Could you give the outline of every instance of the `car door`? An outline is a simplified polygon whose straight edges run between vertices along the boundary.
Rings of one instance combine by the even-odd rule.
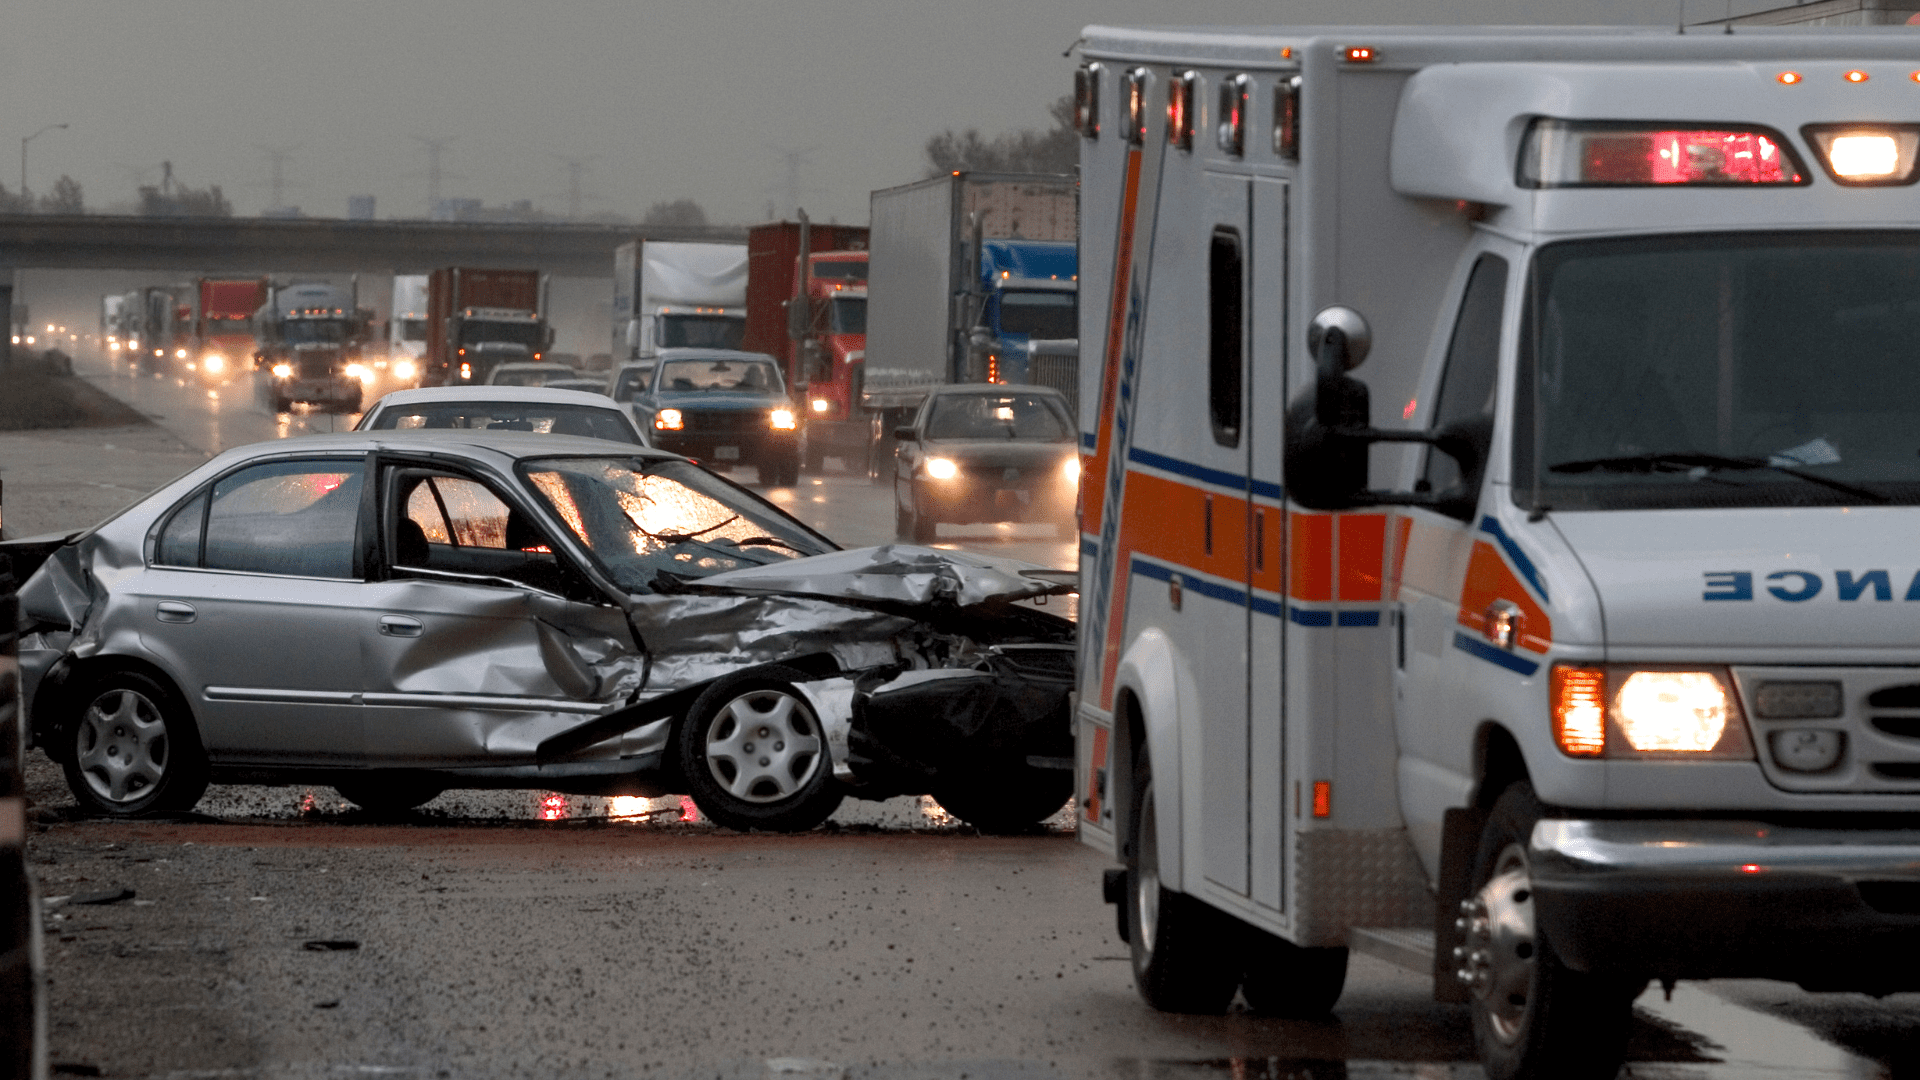
[[[619,704],[639,667],[639,656],[624,611],[605,599],[504,485],[460,468],[389,460],[379,470],[379,546],[375,606],[359,637],[367,659],[366,709],[369,759],[381,767],[443,767],[528,763],[541,740]]]
[[[358,628],[367,621],[368,588],[358,539],[367,467],[365,454],[281,459],[243,466],[213,481],[176,506],[156,535],[151,562],[127,591],[143,606],[141,639],[152,656],[171,672],[190,701],[206,747],[215,762],[322,765],[357,762],[364,749],[357,696],[362,678]]]

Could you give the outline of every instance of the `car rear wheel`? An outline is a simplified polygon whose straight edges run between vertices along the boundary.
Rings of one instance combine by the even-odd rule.
[[[335,790],[344,798],[364,810],[375,813],[396,813],[416,808],[436,798],[446,790],[444,786],[421,777],[375,773],[363,778],[335,783]]]
[[[718,680],[706,690],[683,718],[677,735],[678,755],[688,792],[703,815],[716,823],[736,830],[804,831],[820,824],[837,809],[845,794],[833,777],[832,759],[823,725],[795,684],[806,679],[802,672],[780,667],[766,667]]]
[[[82,808],[97,814],[121,817],[183,812],[196,805],[208,785],[207,760],[191,716],[172,688],[138,671],[111,672],[83,688],[76,699],[80,706],[64,727],[65,774],[71,791]]]
[[[1225,1012],[1241,982],[1241,957],[1234,947],[1238,922],[1186,894],[1166,889],[1161,883],[1157,841],[1157,822],[1150,769],[1143,754],[1135,776],[1125,899],[1133,975],[1140,995],[1151,1007],[1164,1012],[1215,1015]]]

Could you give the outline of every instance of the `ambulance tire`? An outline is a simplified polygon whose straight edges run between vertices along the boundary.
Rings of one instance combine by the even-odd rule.
[[[1295,1019],[1325,1018],[1332,1011],[1343,991],[1348,965],[1348,949],[1341,947],[1302,947],[1259,929],[1247,927],[1245,949],[1247,965],[1241,988],[1250,1009],[1259,1016]]]
[[[1535,933],[1526,855],[1528,840],[1543,811],[1530,786],[1521,781],[1502,792],[1490,813],[1473,862],[1469,903],[1487,906],[1468,915],[1482,926],[1520,928],[1520,933],[1493,931],[1477,939],[1469,927],[1467,949],[1483,949],[1485,979],[1469,999],[1476,1043],[1489,1080],[1612,1080],[1624,1061],[1633,1001],[1646,982],[1574,972],[1559,961],[1550,941]]]
[[[1151,1007],[1164,1012],[1218,1016],[1227,1010],[1241,981],[1241,955],[1235,947],[1242,928],[1238,921],[1186,894],[1166,889],[1160,882],[1151,771],[1143,756],[1135,777],[1127,865],[1127,889],[1124,897],[1133,974],[1138,992]]]

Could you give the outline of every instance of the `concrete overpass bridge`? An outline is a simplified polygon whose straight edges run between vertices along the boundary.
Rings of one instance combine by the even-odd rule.
[[[419,273],[444,265],[536,269],[560,276],[609,277],[615,248],[633,239],[745,242],[745,228],[547,223],[504,223],[374,220],[227,218],[168,218],[107,215],[0,215],[0,284],[14,271],[28,269],[111,269],[253,273],[342,273],[360,271]]]

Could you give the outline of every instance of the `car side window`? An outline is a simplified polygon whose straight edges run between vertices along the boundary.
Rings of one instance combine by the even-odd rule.
[[[541,528],[482,482],[433,470],[404,468],[395,470],[388,489],[394,493],[388,538],[388,564],[396,570],[419,569],[507,579],[590,603],[601,599],[588,581],[559,557]]]
[[[203,534],[206,513],[207,493],[204,489],[175,510],[158,535],[153,561],[157,565],[184,567],[197,567],[200,563],[200,541]]]
[[[1475,263],[1463,296],[1450,342],[1434,412],[1434,430],[1472,421],[1492,426],[1502,317],[1508,272],[1507,260],[1487,253]],[[1430,490],[1442,492],[1459,485],[1477,487],[1480,475],[1462,476],[1457,462],[1451,455],[1429,449],[1424,479]]]
[[[209,493],[203,538],[191,524],[191,503],[170,521],[159,544],[171,565],[199,565],[208,569],[330,578],[355,578],[354,552],[365,466],[362,460],[275,461],[242,469],[215,482]],[[186,554],[196,547],[198,559]]]

